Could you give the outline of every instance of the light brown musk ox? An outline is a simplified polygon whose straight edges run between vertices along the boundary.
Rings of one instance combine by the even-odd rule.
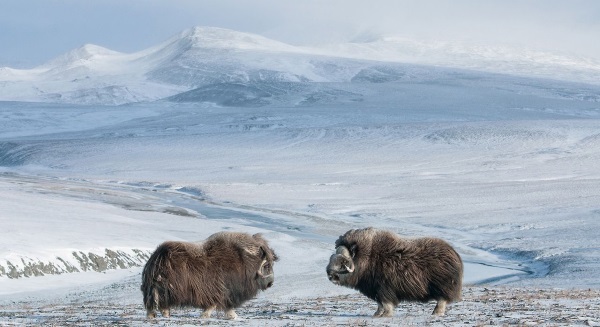
[[[444,315],[447,303],[460,300],[463,274],[463,263],[458,253],[446,242],[437,238],[421,238],[411,239],[403,238],[392,232],[370,228],[349,230],[336,241],[336,253],[332,255],[326,269],[329,280],[335,284],[356,289],[369,298],[377,302],[378,308],[373,317],[393,317],[395,307],[402,301],[414,301],[427,302],[431,300],[437,301],[433,315]]]
[[[259,234],[250,235],[245,233],[229,232],[221,232],[212,235],[204,241],[196,243],[188,242],[168,241],[161,244],[150,257],[143,270],[141,290],[143,294],[143,301],[149,318],[156,317],[155,310],[159,310],[164,317],[169,317],[171,307],[192,307],[204,309],[201,318],[209,318],[215,309],[225,311],[225,319],[235,319],[237,315],[234,310],[248,300],[255,297],[259,290],[265,290],[274,284],[273,264],[278,258],[265,239]]]

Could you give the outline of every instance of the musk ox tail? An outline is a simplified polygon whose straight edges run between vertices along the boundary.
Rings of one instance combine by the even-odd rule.
[[[462,301],[462,284],[464,272],[464,264],[460,256],[453,247],[452,249],[454,254],[455,262],[454,261],[456,272],[455,270],[454,276],[457,276],[452,281],[455,290],[452,296],[452,302]]]
[[[464,269],[463,261],[454,248],[444,241],[439,240],[440,244],[438,248],[447,250],[445,255],[437,259],[438,265],[436,269],[433,269],[434,274],[432,278],[434,282],[429,286],[435,289],[430,289],[430,293],[436,298],[443,298],[449,302],[456,302],[462,300],[462,284]]]
[[[169,255],[169,250],[167,244],[163,243],[157,249],[150,257],[143,270],[142,275],[142,281],[141,290],[143,294],[143,299],[144,305],[148,312],[151,312],[162,308],[161,304],[169,303],[169,291],[168,287],[164,287],[165,277],[160,273],[164,273],[166,267],[170,267],[170,263],[168,259]]]

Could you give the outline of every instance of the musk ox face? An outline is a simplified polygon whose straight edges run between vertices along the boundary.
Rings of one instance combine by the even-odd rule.
[[[274,281],[273,262],[278,260],[277,256],[273,254],[273,255],[270,259],[266,252],[261,247],[262,258],[262,262],[258,270],[256,275],[256,279],[258,286],[260,290],[265,290],[273,285]]]
[[[350,251],[344,246],[340,246],[336,249],[336,253],[331,256],[329,263],[326,269],[329,280],[333,283],[337,285],[346,285],[346,281],[349,275],[354,272],[355,268]]]

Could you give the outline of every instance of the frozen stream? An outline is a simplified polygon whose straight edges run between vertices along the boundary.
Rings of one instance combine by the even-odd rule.
[[[175,187],[168,185],[158,185],[154,186],[132,183],[103,182],[99,184],[81,180],[69,180],[3,173],[0,183],[17,185],[30,196],[40,195],[54,201],[68,203],[73,200],[83,207],[100,205],[117,207],[111,210],[127,210],[122,215],[129,216],[128,212],[148,213],[153,212],[166,217],[161,228],[170,229],[169,233],[193,239],[190,235],[207,233],[207,231],[195,231],[187,228],[192,221],[215,231],[213,222],[219,223],[222,229],[253,232],[258,231],[268,234],[279,234],[276,239],[289,239],[287,247],[303,246],[290,252],[301,250],[315,260],[308,260],[316,275],[322,274],[322,279],[326,281],[322,257],[330,255],[333,251],[333,245],[337,236],[331,232],[346,224],[315,215],[237,205],[230,203],[217,203],[204,199],[201,190],[185,187]],[[470,254],[461,253],[465,259],[465,284],[490,283],[499,283],[525,277],[529,274],[540,275],[541,271],[535,271],[524,262],[514,260],[501,260],[496,255],[461,244],[456,244],[460,251],[469,251]],[[29,221],[31,229],[28,234],[28,239],[44,239],[48,233],[57,238],[66,238],[71,237],[63,231],[64,226],[51,224],[46,220]],[[98,235],[88,238],[87,243],[93,244],[96,237],[108,243],[127,238],[131,231],[115,229],[105,221],[102,225],[94,224]],[[49,277],[24,277],[14,280],[1,279],[3,286],[3,293],[10,293],[22,288],[27,279],[44,279]],[[152,237],[137,244],[131,243],[131,248],[149,251],[148,243],[153,241],[158,243],[171,237],[166,236],[162,238]],[[40,262],[58,264],[66,258],[58,251],[57,256],[53,258],[51,253],[39,258]],[[81,217],[73,217],[74,221],[62,221],[82,234],[88,233],[86,226],[75,221]],[[45,252],[29,248],[29,253],[24,253],[26,257],[33,258]],[[142,235],[153,231],[141,229],[139,224],[135,233]],[[2,248],[11,247],[6,237]],[[286,248],[283,248],[279,256],[287,256]],[[108,221],[119,224],[108,216]],[[36,282],[37,288],[44,282]],[[173,220],[178,224],[167,223]],[[72,244],[80,243],[73,239]],[[301,276],[288,276],[296,279]],[[86,214],[96,215],[92,211]],[[136,269],[131,273],[140,273]],[[75,276],[82,274],[74,272]]]
[[[309,241],[315,241],[330,244],[333,252],[333,245],[339,235],[331,235],[326,233],[331,224],[341,224],[320,217],[281,211],[275,212],[258,208],[239,208],[230,203],[227,207],[222,204],[208,203],[194,196],[190,197],[179,195],[167,194],[165,198],[166,202],[183,208],[190,209],[199,213],[207,219],[237,219],[241,224],[286,234]],[[544,268],[537,266],[537,271],[532,267],[528,267],[526,262],[503,260],[499,259],[495,254],[473,249],[478,252],[478,256],[473,256],[468,259],[464,260],[465,270],[464,283],[468,284],[487,283],[499,284],[505,281],[526,276],[530,274],[538,276],[544,274]],[[465,244],[459,248],[469,248]],[[493,261],[487,260],[494,257]]]

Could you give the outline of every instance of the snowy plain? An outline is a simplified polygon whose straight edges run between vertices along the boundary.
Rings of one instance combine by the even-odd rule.
[[[287,304],[287,309],[240,323],[262,325],[274,316],[293,316],[292,325],[304,321],[317,326],[322,318],[315,307],[312,319],[295,312],[314,299],[342,299],[357,292],[330,284],[324,271],[336,238],[349,229],[370,226],[389,229],[408,237],[433,236],[444,238],[457,248],[466,264],[465,281],[467,294],[485,293],[479,286],[521,289],[600,289],[600,242],[597,234],[600,223],[600,86],[563,80],[565,67],[556,70],[557,79],[506,75],[485,71],[380,62],[357,62],[329,56],[325,61],[335,63],[331,80],[306,80],[297,76],[316,76],[313,69],[293,75],[296,81],[278,79],[291,74],[275,64],[276,78],[249,79],[240,91],[239,85],[225,82],[196,86],[163,82],[175,80],[162,71],[159,96],[151,90],[142,99],[160,100],[116,105],[86,104],[69,88],[72,83],[54,79],[54,88],[66,90],[59,103],[10,101],[0,102],[0,199],[2,234],[0,244],[0,320],[2,324],[37,324],[51,321],[53,309],[70,316],[55,306],[90,305],[108,301],[133,312],[119,320],[99,319],[96,324],[122,323],[143,325],[140,287],[140,270],[148,253],[164,240],[200,240],[219,230],[262,232],[282,259],[275,264],[276,283],[248,306],[259,310],[261,304]],[[345,311],[327,323],[394,324],[397,320],[370,320],[372,304],[364,300],[362,312]],[[5,93],[20,89],[24,100],[41,101],[30,86],[41,81],[4,80]],[[225,45],[241,50],[240,40],[229,36],[222,43],[206,45],[212,51]],[[38,309],[54,305],[47,313],[29,313],[19,316],[19,302]],[[288,61],[289,48],[262,40],[257,52],[276,47]],[[193,323],[200,313],[186,310],[178,324]],[[313,57],[305,53],[301,62],[314,62],[323,73],[322,54]],[[589,310],[573,323],[591,324],[598,318]],[[419,311],[423,317],[429,314],[428,304],[406,309]],[[121,103],[126,99],[114,93],[108,103]],[[457,314],[468,314],[466,307],[455,304]],[[210,79],[225,75],[226,71],[211,72]],[[600,302],[595,292],[584,301]],[[290,321],[268,321],[272,325],[284,325]],[[416,325],[426,318],[409,317]],[[231,91],[239,98],[222,98]],[[147,83],[135,77],[132,85]],[[110,316],[111,307],[101,313]]]

